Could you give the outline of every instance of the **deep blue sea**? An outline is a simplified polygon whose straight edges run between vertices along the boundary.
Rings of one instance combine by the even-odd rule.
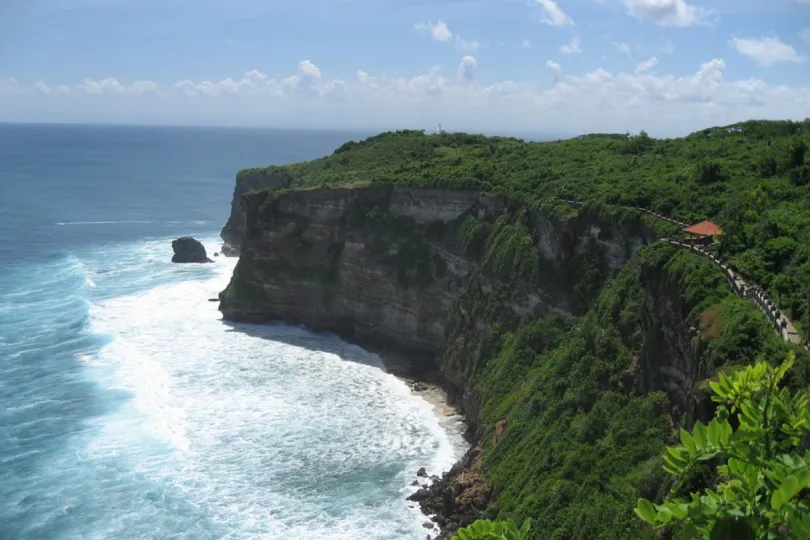
[[[378,357],[333,338],[290,326],[233,327],[223,323],[212,298],[226,285],[236,261],[219,256],[209,265],[173,265],[170,240],[189,233],[203,241],[210,254],[219,250],[218,232],[228,215],[235,173],[240,168],[309,159],[327,154],[356,133],[232,129],[21,125],[0,125],[0,540],[119,539],[424,539],[423,516],[404,499],[420,466],[435,474],[449,467],[463,451],[458,425],[382,369]]]

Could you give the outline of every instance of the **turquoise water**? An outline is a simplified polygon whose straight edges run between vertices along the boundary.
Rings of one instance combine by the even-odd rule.
[[[378,357],[336,339],[289,326],[234,326],[221,322],[216,303],[207,301],[226,285],[236,260],[217,257],[211,265],[171,265],[170,239],[186,233],[202,239],[210,253],[218,250],[217,232],[227,217],[236,169],[323,156],[355,134],[258,130],[0,125],[0,539],[209,539],[230,538],[375,539],[424,538],[423,517],[405,501],[417,467],[426,466],[431,473],[448,468],[463,450],[458,425],[439,417],[435,409],[381,369]]]

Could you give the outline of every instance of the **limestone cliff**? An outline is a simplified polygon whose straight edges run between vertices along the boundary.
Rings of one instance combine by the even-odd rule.
[[[643,264],[640,273],[642,292],[641,324],[643,340],[638,357],[639,363],[637,367],[643,392],[661,390],[666,392],[674,407],[673,412],[677,415],[684,414],[688,425],[692,424],[699,413],[698,382],[710,375],[711,371],[705,364],[705,340],[698,327],[690,323],[690,313],[693,307],[687,299],[678,280],[669,279],[664,269],[654,264]]]
[[[439,481],[413,496],[448,534],[481,515],[533,516],[543,528],[562,530],[561,537],[627,537],[644,537],[631,509],[638,495],[654,499],[670,485],[649,464],[677,428],[704,414],[699,384],[727,358],[762,349],[776,339],[757,309],[732,294],[722,273],[711,263],[660,241],[641,221],[623,221],[616,213],[603,216],[597,208],[539,208],[502,196],[487,196],[476,192],[378,184],[360,188],[282,189],[250,193],[243,197],[244,235],[233,240],[243,247],[230,284],[220,295],[223,318],[235,321],[286,321],[334,332],[360,344],[405,354],[417,370],[435,370],[454,402],[462,408],[476,437],[476,446]]]
[[[354,189],[342,188],[254,193],[243,198],[245,236],[226,238],[243,248],[231,282],[222,294],[220,308],[227,320],[259,322],[273,320],[301,323],[313,329],[330,331],[364,344],[382,345],[410,353],[425,368],[438,367],[474,427],[478,423],[480,406],[468,383],[485,344],[476,330],[496,321],[508,326],[527,316],[580,314],[586,311],[603,285],[653,234],[638,223],[611,223],[585,212],[566,218],[552,218],[517,201],[465,191],[422,189],[398,185],[377,185]]]
[[[271,188],[286,188],[290,182],[281,175],[269,172],[265,169],[241,171],[237,176],[231,206],[231,210],[228,221],[221,231],[221,236],[227,247],[223,251],[225,255],[238,255],[245,229],[245,214],[242,208],[242,199],[245,194],[253,191]]]

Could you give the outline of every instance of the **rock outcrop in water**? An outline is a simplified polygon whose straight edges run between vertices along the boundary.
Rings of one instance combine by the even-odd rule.
[[[202,243],[192,237],[187,236],[178,238],[172,242],[172,246],[174,253],[172,260],[173,263],[211,263],[213,261],[207,257],[207,253]]]

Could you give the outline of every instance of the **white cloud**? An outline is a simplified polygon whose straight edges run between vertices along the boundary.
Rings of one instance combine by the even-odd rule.
[[[474,81],[475,75],[475,71],[477,67],[477,63],[476,59],[472,56],[463,56],[460,62],[458,69],[459,77],[463,80],[469,82]]]
[[[628,14],[639,19],[649,19],[659,26],[680,27],[686,27],[698,24],[709,24],[715,12],[687,2],[683,0],[625,0]]]
[[[428,34],[435,40],[441,42],[448,42],[452,39],[453,35],[448,26],[445,22],[438,20],[435,24],[431,21],[417,23],[412,27],[420,33]]]
[[[448,129],[509,132],[536,131],[541,124],[545,132],[576,133],[602,131],[624,132],[644,129],[655,135],[676,135],[713,125],[721,125],[752,118],[805,118],[810,107],[810,87],[771,85],[759,79],[726,80],[724,60],[714,58],[690,73],[658,75],[650,71],[611,72],[601,69],[575,74],[564,73],[558,62],[548,61],[545,65],[555,83],[506,80],[489,84],[474,83],[479,67],[473,57],[464,57],[458,67],[458,79],[435,67],[424,73],[407,76],[360,71],[349,79],[330,79],[303,75],[300,71],[272,76],[253,70],[236,79],[226,78],[217,82],[186,80],[154,90],[158,98],[148,99],[143,90],[155,88],[148,82],[125,84],[116,79],[90,80],[73,87],[34,80],[23,84],[9,79],[0,80],[0,117],[11,121],[50,120],[85,121],[316,127],[378,129],[433,126],[439,117]],[[41,93],[46,86],[51,93]]]
[[[570,43],[560,47],[560,51],[564,54],[581,54],[582,52],[580,46],[580,42],[579,38],[575,36],[572,39]]]
[[[528,40],[523,40],[521,47],[525,49],[531,49],[532,47],[532,45],[530,41]]]
[[[321,78],[321,73],[320,69],[309,60],[304,60],[299,63],[299,71],[304,75],[317,78]]]
[[[633,60],[633,56],[631,48],[629,44],[622,42],[614,42],[608,38],[608,40],[613,46],[617,53],[627,56],[631,60]]]
[[[139,95],[156,92],[158,89],[158,85],[152,81],[137,81],[128,86],[122,84],[115,78],[108,78],[101,80],[88,79],[76,86],[73,90],[90,94],[108,94],[131,95]],[[61,93],[64,93],[64,89],[62,89]]]
[[[478,51],[481,45],[478,41],[468,41],[457,36],[455,46],[457,50],[464,52],[469,52],[473,53]]]
[[[655,57],[651,57],[650,59],[641,62],[637,65],[635,69],[635,73],[642,73],[648,71],[654,67],[658,65],[658,59]]]
[[[810,43],[810,27],[806,27],[800,32],[800,36],[805,42]],[[810,0],[807,1],[810,2]]]
[[[559,6],[554,0],[534,0],[539,7],[538,15],[540,22],[554,26],[573,26],[574,22]]]
[[[777,63],[790,62],[797,63],[805,61],[805,58],[799,55],[792,46],[783,42],[778,37],[746,38],[739,38],[733,37],[730,43],[738,52],[753,59],[761,65],[766,67]]]
[[[33,87],[33,90],[40,93],[45,94],[49,94],[53,91],[52,90],[47,84],[42,81],[38,81]]]
[[[555,82],[559,80],[561,76],[562,72],[562,68],[560,64],[549,59],[546,64],[547,69],[552,76],[552,78]]]

